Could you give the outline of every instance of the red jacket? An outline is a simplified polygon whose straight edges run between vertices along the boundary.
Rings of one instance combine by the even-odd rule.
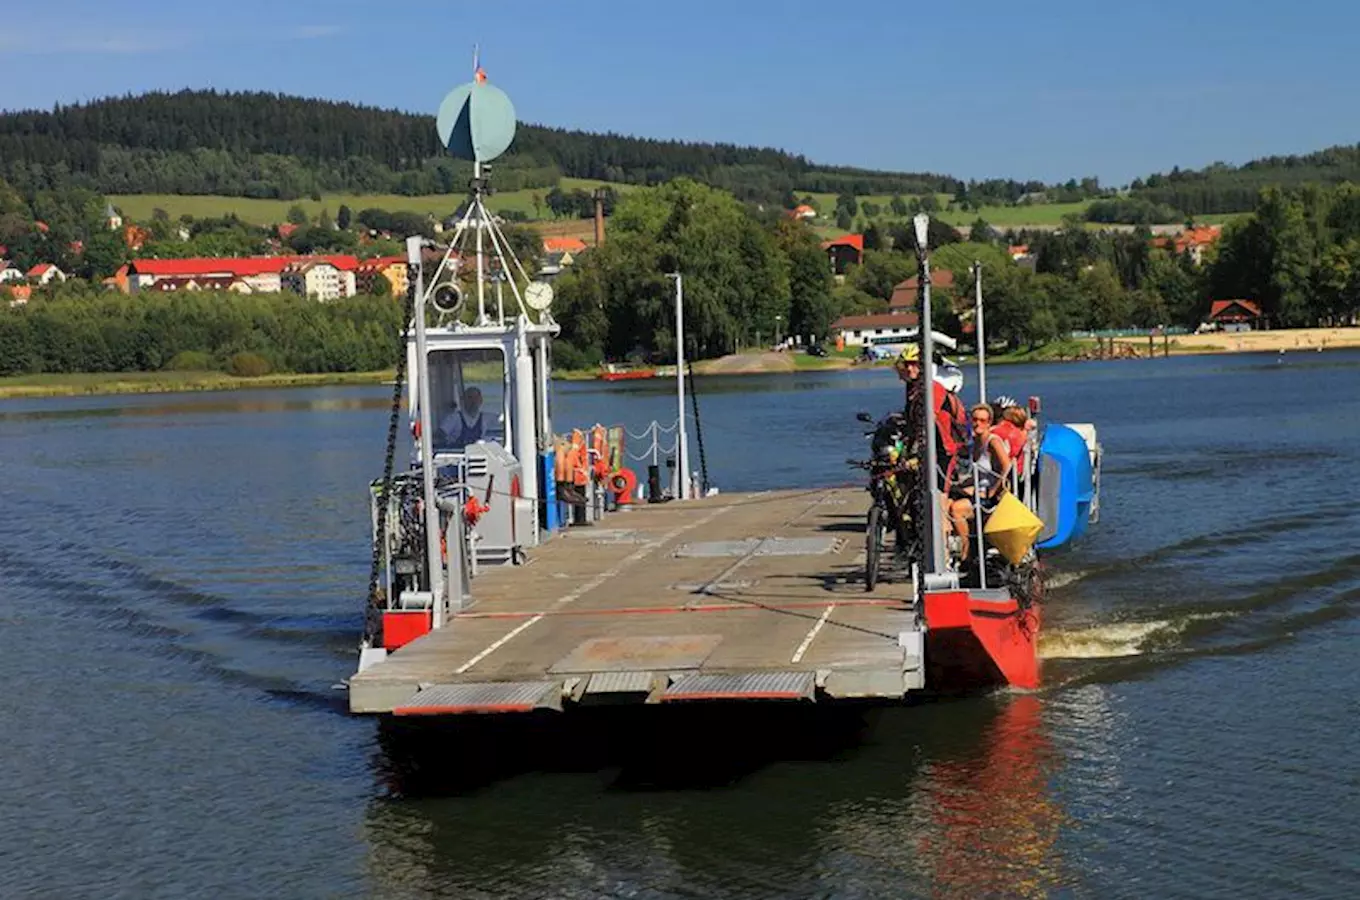
[[[954,455],[965,443],[967,436],[967,418],[964,404],[957,394],[952,393],[937,381],[933,381],[933,397],[936,416],[936,425],[943,448],[948,455]]]

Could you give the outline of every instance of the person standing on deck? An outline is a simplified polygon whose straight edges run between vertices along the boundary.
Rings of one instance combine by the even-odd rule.
[[[946,482],[951,471],[953,461],[966,440],[967,428],[963,405],[957,395],[950,391],[937,381],[932,378],[932,395],[936,426],[938,461],[946,475]],[[906,384],[905,410],[909,422],[913,420],[912,416],[920,395],[922,371],[919,348],[914,342],[906,345],[894,362],[894,367],[900,381]]]

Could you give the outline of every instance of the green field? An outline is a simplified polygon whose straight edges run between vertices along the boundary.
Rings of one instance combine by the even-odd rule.
[[[367,208],[435,214],[442,217],[452,214],[466,197],[462,194],[414,196],[387,194],[325,194],[320,201],[303,198],[295,200],[256,199],[211,195],[182,195],[147,194],[143,195],[111,195],[107,198],[128,218],[135,221],[149,221],[157,208],[164,210],[174,220],[186,213],[196,218],[216,217],[234,213],[245,221],[262,226],[285,222],[288,210],[295,205],[301,206],[312,218],[325,208],[333,218],[342,204],[348,205],[355,214]],[[493,193],[487,200],[487,206],[494,212],[513,210],[535,217],[533,197],[547,195],[550,187]],[[592,190],[606,182],[563,177],[559,185],[564,192],[576,189]],[[633,185],[611,185],[618,191],[631,190]],[[541,215],[548,216],[548,210],[543,206]]]
[[[333,217],[343,203],[355,213],[367,208],[449,215],[463,202],[464,195],[409,196],[386,194],[326,194],[318,202],[306,197],[298,200],[268,200],[209,195],[110,195],[108,199],[134,222],[151,220],[154,209],[163,209],[174,219],[186,213],[200,219],[233,213],[248,222],[264,226],[284,222],[291,207],[298,204],[313,218],[324,209]],[[1090,201],[1010,207],[1002,206],[985,207],[976,212],[942,211],[931,215],[954,226],[969,225],[979,217],[1000,229],[1059,225],[1066,215],[1084,213]],[[532,198],[547,194],[549,187],[493,193],[486,202],[493,211],[518,211],[530,217],[551,221],[545,206],[536,212]],[[812,224],[826,238],[846,233],[834,227],[835,194],[798,191],[798,197],[813,196],[822,214]],[[563,177],[559,186],[565,191],[608,185],[621,192],[639,189],[633,185]],[[890,213],[891,195],[866,195],[856,199],[878,204],[883,210],[874,220],[886,225],[904,220]],[[1197,216],[1200,224],[1225,224],[1249,214],[1244,212]],[[861,231],[869,222],[861,212],[854,224],[854,231]],[[936,195],[942,207],[949,205],[950,196]]]

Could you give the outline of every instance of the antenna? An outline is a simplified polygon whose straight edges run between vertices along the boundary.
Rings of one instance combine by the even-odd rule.
[[[474,80],[453,89],[441,103],[435,123],[442,144],[453,156],[473,162],[473,174],[464,213],[458,221],[447,251],[429,282],[431,286],[423,301],[430,302],[435,286],[449,284],[449,279],[441,282],[440,275],[451,265],[450,279],[455,275],[469,231],[474,234],[477,308],[476,326],[490,326],[494,322],[487,312],[486,283],[496,277],[490,270],[498,269],[508,282],[520,315],[529,316],[529,309],[538,313],[539,325],[552,323],[547,309],[553,299],[551,290],[534,289],[532,301],[528,303],[520,284],[531,285],[532,281],[484,200],[489,191],[490,162],[508,150],[516,131],[515,110],[508,96],[489,82],[481,65],[479,44],[473,47]],[[446,290],[442,302],[445,311],[461,308],[461,296],[452,298]],[[498,308],[495,324],[505,326],[503,310]],[[486,241],[493,256],[488,262]]]

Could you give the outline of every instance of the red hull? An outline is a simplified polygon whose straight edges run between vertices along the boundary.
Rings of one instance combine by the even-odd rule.
[[[615,381],[651,378],[656,376],[655,370],[651,369],[643,369],[618,372],[604,372],[600,374],[599,379],[607,381]]]
[[[1012,598],[992,599],[961,589],[952,591],[928,591],[925,596],[925,616],[927,628],[928,683],[934,688],[946,691],[965,691],[1001,685],[1034,690],[1039,684],[1038,636],[1042,624],[1038,605],[1023,607]]]

